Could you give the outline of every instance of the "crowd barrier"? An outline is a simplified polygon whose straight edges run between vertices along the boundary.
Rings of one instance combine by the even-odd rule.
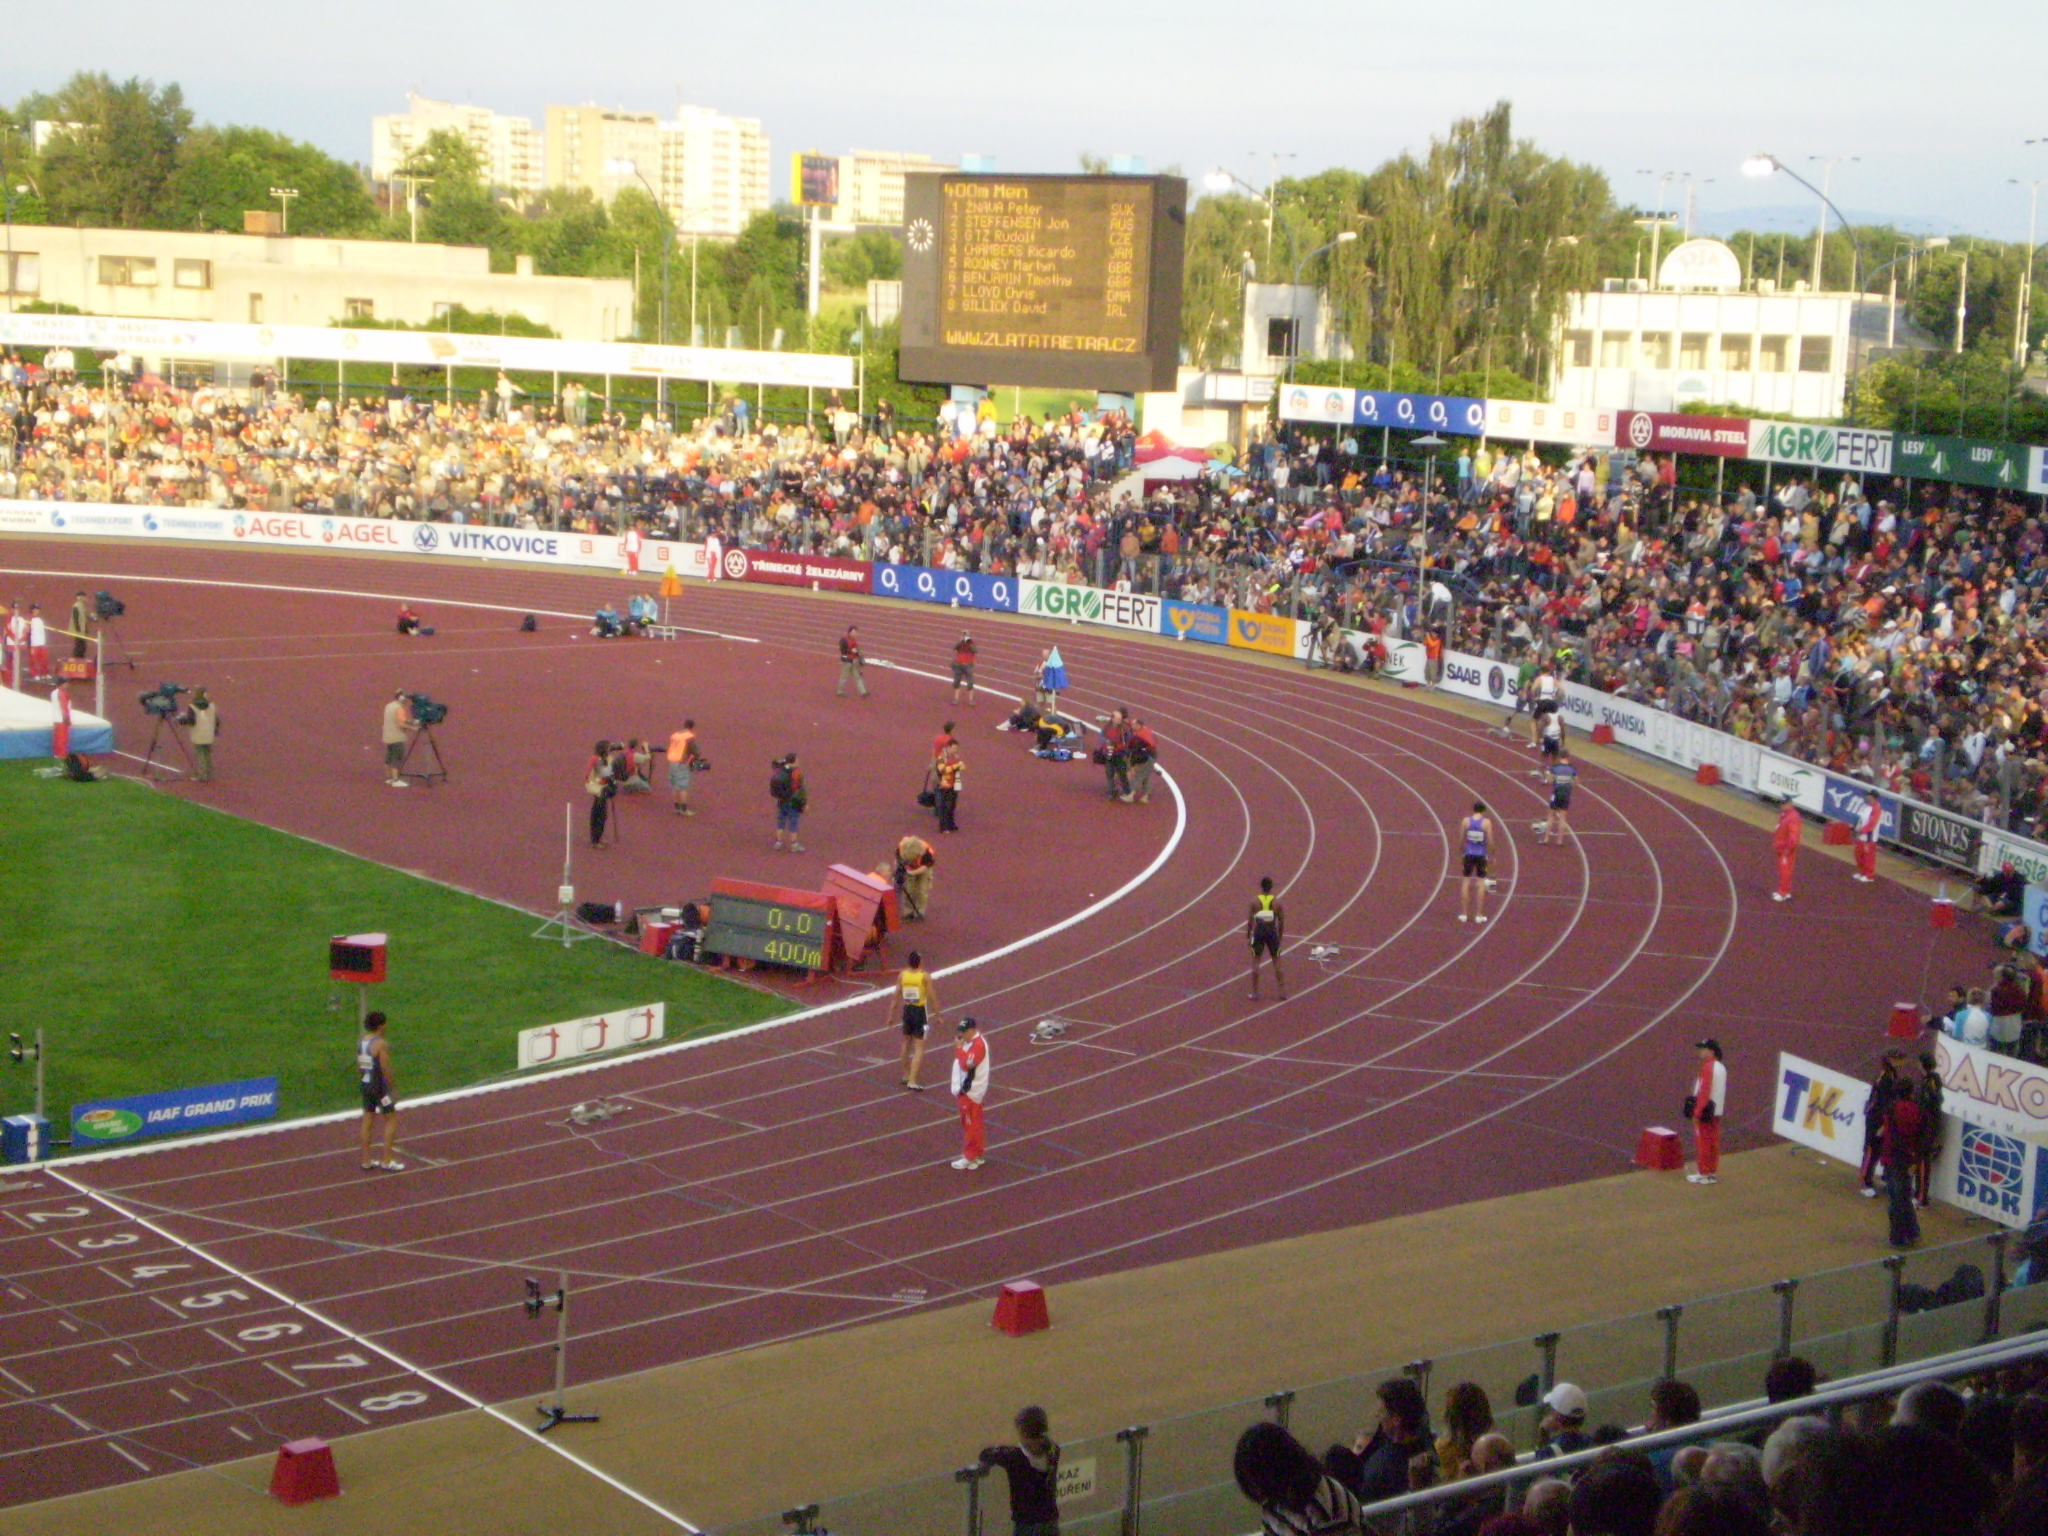
[[[1064,583],[738,547],[714,549],[715,565],[703,544],[649,539],[636,554],[641,573],[809,587],[985,612],[1021,614],[1099,628],[1307,660],[1312,627],[1294,618]],[[1788,798],[1813,816],[1853,824],[1870,795],[1881,804],[1880,841],[1972,878],[2011,863],[2033,885],[2048,887],[2048,846],[1929,804],[1854,780],[1656,708],[1574,683],[1563,685],[1566,724],[1585,732],[1607,725],[1618,742],[1688,772],[1710,764],[1732,788],[1771,799]],[[346,550],[620,570],[629,562],[623,541],[615,535],[322,515],[0,500],[0,532]],[[1516,668],[1510,663],[1447,650],[1435,686],[1454,696],[1513,710]],[[1389,641],[1381,676],[1404,682],[1425,682],[1423,646],[1410,640]],[[1360,631],[1344,630],[1341,641],[1357,655],[1372,641]]]

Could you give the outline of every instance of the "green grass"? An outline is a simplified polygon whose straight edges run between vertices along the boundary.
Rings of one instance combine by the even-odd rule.
[[[665,1040],[715,1034],[788,1011],[783,1001],[604,941],[564,947],[531,939],[534,917],[120,780],[89,786],[35,778],[29,764],[0,763],[0,1031],[44,1027],[48,1048],[48,1114],[65,1125],[73,1102],[276,1075],[284,1117],[354,1107],[355,992],[328,982],[325,943],[335,933],[388,931],[391,980],[373,989],[371,1005],[387,1012],[401,1098],[513,1075],[518,1029],[651,1002],[667,1003]],[[0,1061],[0,1113],[21,1113],[33,1105],[33,1068]]]

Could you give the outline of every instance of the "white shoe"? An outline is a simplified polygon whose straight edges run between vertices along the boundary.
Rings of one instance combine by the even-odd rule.
[[[1469,921],[1467,914],[1460,913],[1456,919],[1462,924]]]
[[[1790,899],[1789,895],[1773,891],[1771,899],[1775,902],[1784,902]]]
[[[1859,1191],[1863,1198],[1873,1199],[1877,1198],[1878,1192],[1875,1187],[1869,1186],[1865,1186]]]
[[[1718,1179],[1716,1175],[1701,1175],[1696,1177],[1696,1182],[1702,1185],[1712,1185],[1717,1183]]]
[[[407,1165],[402,1161],[394,1158],[385,1160],[377,1165],[381,1171],[403,1171]]]
[[[1875,883],[1875,877],[1866,876],[1860,873],[1854,873],[1851,878],[1859,883]]]
[[[966,1166],[968,1170],[976,1170],[980,1168],[984,1165],[984,1159],[975,1159],[967,1162]]]
[[[408,781],[401,779],[391,779],[386,781],[388,787],[403,788],[409,787]]]
[[[969,1160],[963,1156],[952,1161],[951,1166],[954,1170],[967,1171],[978,1168],[983,1165],[980,1160]]]
[[[1703,1182],[1703,1176],[1697,1172],[1693,1172],[1686,1175],[1688,1182],[1697,1184]]]
[[[1484,925],[1488,920],[1485,915],[1481,914],[1476,916],[1474,920],[1477,925]]]

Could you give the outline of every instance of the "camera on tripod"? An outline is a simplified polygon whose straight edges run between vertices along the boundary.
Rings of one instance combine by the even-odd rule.
[[[110,621],[125,616],[125,602],[117,598],[108,590],[100,590],[95,595],[94,601],[96,616],[103,621]]]
[[[168,720],[180,718],[181,707],[178,700],[179,696],[189,691],[185,686],[166,681],[158,684],[156,688],[140,695],[138,702],[149,715]]]
[[[418,724],[431,726],[443,722],[448,715],[448,705],[433,700],[430,696],[420,693],[408,693],[406,697],[413,718]]]

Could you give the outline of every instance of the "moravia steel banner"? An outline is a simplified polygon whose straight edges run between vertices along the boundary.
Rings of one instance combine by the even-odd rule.
[[[1697,454],[1739,458],[1749,453],[1751,423],[1747,419],[1713,417],[1680,413],[1628,411],[1620,413],[1616,420],[1615,439],[1617,446],[1642,451]]]

